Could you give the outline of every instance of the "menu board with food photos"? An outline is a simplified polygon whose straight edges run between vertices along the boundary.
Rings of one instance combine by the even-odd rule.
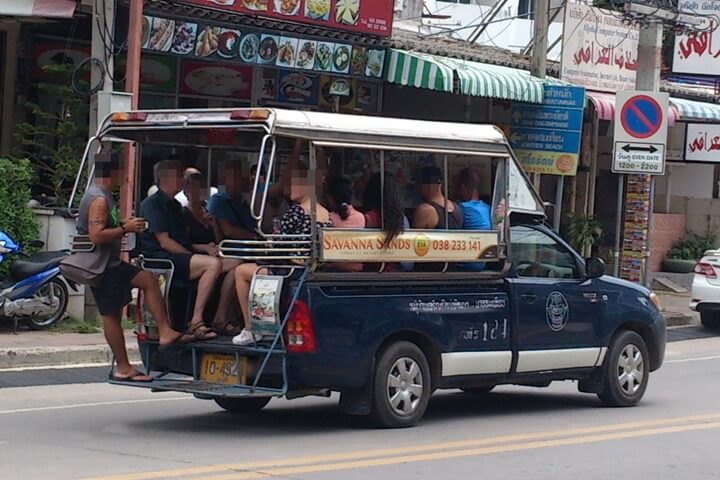
[[[181,3],[187,3],[224,11],[275,18],[300,23],[316,25],[334,29],[351,31],[383,37],[390,37],[392,28],[394,0],[181,0]]]
[[[381,79],[386,55],[385,49],[357,46],[345,43],[337,43],[321,41],[289,35],[279,35],[241,28],[227,28],[211,24],[200,24],[157,17],[145,16],[143,22],[142,48],[147,51],[172,54],[195,59],[218,59],[247,64],[273,65],[285,69],[293,69],[349,75],[364,78]]]

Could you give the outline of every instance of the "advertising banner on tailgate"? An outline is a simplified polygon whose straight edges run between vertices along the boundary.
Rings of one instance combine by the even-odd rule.
[[[701,75],[720,76],[720,2],[716,0],[681,0],[678,5],[680,11],[691,14],[705,16],[710,19],[710,26],[708,30],[699,31],[686,35],[676,34],[672,71],[678,73]]]
[[[315,25],[332,29],[344,30],[384,37],[389,37],[392,31],[393,9],[394,4],[393,0],[184,0],[178,3],[186,3],[214,9],[249,15],[269,17],[296,23],[302,23]]]

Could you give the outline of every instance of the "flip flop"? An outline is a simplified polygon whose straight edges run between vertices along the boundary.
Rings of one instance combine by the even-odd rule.
[[[192,342],[195,340],[195,336],[188,334],[182,333],[178,333],[178,335],[173,338],[173,340],[167,343],[160,343],[158,347],[162,350],[173,346],[187,344]]]
[[[146,383],[152,382],[154,379],[150,376],[143,373],[139,371],[135,370],[133,373],[127,376],[119,376],[115,373],[111,374],[111,379],[115,381],[127,382]],[[146,379],[138,379],[138,377],[149,377]]]

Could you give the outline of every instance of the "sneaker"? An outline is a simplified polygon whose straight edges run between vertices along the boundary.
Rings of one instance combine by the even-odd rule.
[[[256,342],[256,337],[251,330],[243,329],[241,333],[232,338],[232,344],[243,346],[253,344]]]

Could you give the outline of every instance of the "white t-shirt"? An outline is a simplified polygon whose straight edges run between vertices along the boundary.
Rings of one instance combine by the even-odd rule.
[[[174,198],[182,205],[180,206],[186,207],[189,202],[183,190],[182,190],[176,194]],[[147,192],[148,197],[152,195],[158,191],[158,187],[156,185],[152,185]],[[218,188],[214,187],[210,187],[210,196],[214,195],[218,192]]]

